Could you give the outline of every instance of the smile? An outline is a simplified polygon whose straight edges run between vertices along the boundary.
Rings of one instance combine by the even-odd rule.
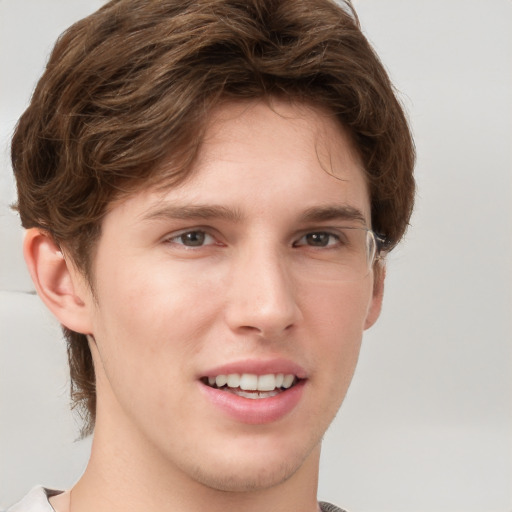
[[[299,380],[295,374],[282,374],[284,373],[259,375],[248,373],[239,374],[235,373],[231,374],[222,374],[214,376],[205,377],[201,380],[210,387],[224,391],[229,392],[241,397],[253,399],[269,398],[275,396],[288,389],[294,386]]]
[[[257,425],[271,423],[282,419],[291,413],[300,402],[309,379],[306,371],[301,367],[289,361],[276,359],[271,361],[239,361],[210,370],[199,379],[200,389],[209,404],[213,406],[215,411],[220,411],[223,417],[241,423]]]

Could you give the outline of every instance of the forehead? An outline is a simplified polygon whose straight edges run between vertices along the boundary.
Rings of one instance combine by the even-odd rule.
[[[134,193],[124,204],[124,211],[128,207],[146,217],[149,209],[159,208],[159,203],[173,203],[173,207],[198,204],[226,206],[240,211],[247,209],[255,213],[273,209],[276,214],[281,206],[288,210],[313,208],[323,205],[347,205],[360,210],[368,223],[370,218],[368,190],[365,174],[359,157],[347,133],[333,114],[322,108],[308,104],[272,99],[271,100],[224,102],[212,111],[205,126],[204,135],[196,160],[183,181],[178,184]],[[172,161],[161,168],[161,173],[172,172]]]
[[[332,112],[321,106],[297,101],[271,97],[258,100],[225,102],[213,109],[208,119],[197,168],[207,165],[212,162],[226,161],[231,157],[236,159],[250,151],[256,165],[271,159],[287,161],[286,167],[293,166],[295,162],[302,160],[313,168],[319,166],[333,176],[343,179],[344,169],[356,165],[363,171],[362,163],[347,131]]]

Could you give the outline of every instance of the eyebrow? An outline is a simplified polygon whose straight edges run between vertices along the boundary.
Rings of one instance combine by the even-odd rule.
[[[142,216],[142,220],[173,219],[183,220],[192,219],[216,219],[225,220],[233,222],[239,222],[243,217],[242,213],[238,210],[218,205],[196,205],[180,205],[182,206],[166,205],[151,209]]]
[[[213,219],[225,220],[232,222],[240,222],[244,217],[240,210],[218,205],[170,205],[166,204],[149,210],[142,217],[143,221],[174,219],[180,220]],[[335,220],[348,221],[355,221],[366,225],[366,219],[362,212],[357,208],[347,205],[326,205],[320,206],[312,207],[304,211],[300,216],[299,220],[302,222],[318,222]]]
[[[306,210],[301,216],[301,220],[304,222],[318,222],[335,220],[350,221],[356,221],[366,225],[366,218],[360,210],[354,207],[347,205],[325,205],[327,206],[313,207]]]

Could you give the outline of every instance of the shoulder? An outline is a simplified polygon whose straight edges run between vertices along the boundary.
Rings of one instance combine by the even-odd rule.
[[[61,491],[48,489],[41,487],[36,487],[30,491],[22,500],[6,510],[5,512],[54,512],[54,510],[51,506],[48,500],[51,497],[61,493]]]
[[[344,510],[336,506],[326,502],[319,502],[319,505],[322,512],[345,512]]]

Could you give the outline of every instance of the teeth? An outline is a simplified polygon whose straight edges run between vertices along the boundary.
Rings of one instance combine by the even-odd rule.
[[[237,390],[239,391],[231,391],[231,392],[236,394],[239,396],[246,398],[254,399],[267,398],[278,395],[279,391],[261,392],[253,393],[255,392],[248,392],[241,390]]]
[[[267,374],[269,375],[263,375],[258,377],[257,388],[260,391],[270,391],[274,390],[277,386],[276,385],[276,379],[275,375],[271,374]]]
[[[236,388],[240,387],[241,383],[241,380],[240,375],[236,374],[231,374],[227,376],[227,386],[231,388]],[[246,388],[241,388],[244,389],[248,389]]]
[[[293,385],[296,380],[295,374],[269,374],[258,376],[254,374],[237,374],[221,375],[223,374],[212,377],[208,377],[208,385],[220,388],[226,386],[233,389],[238,388],[244,391],[251,391],[270,392],[280,388],[288,389]]]
[[[254,391],[258,389],[258,378],[256,375],[252,374],[242,374],[239,381],[239,387],[243,390],[250,391]],[[230,386],[228,387],[232,387],[234,386]]]
[[[215,383],[217,387],[222,387],[227,384],[227,376],[225,375],[218,375],[215,379]]]
[[[291,387],[293,383],[294,380],[294,376],[292,375],[285,375],[284,378],[283,382],[282,387],[286,389]]]

